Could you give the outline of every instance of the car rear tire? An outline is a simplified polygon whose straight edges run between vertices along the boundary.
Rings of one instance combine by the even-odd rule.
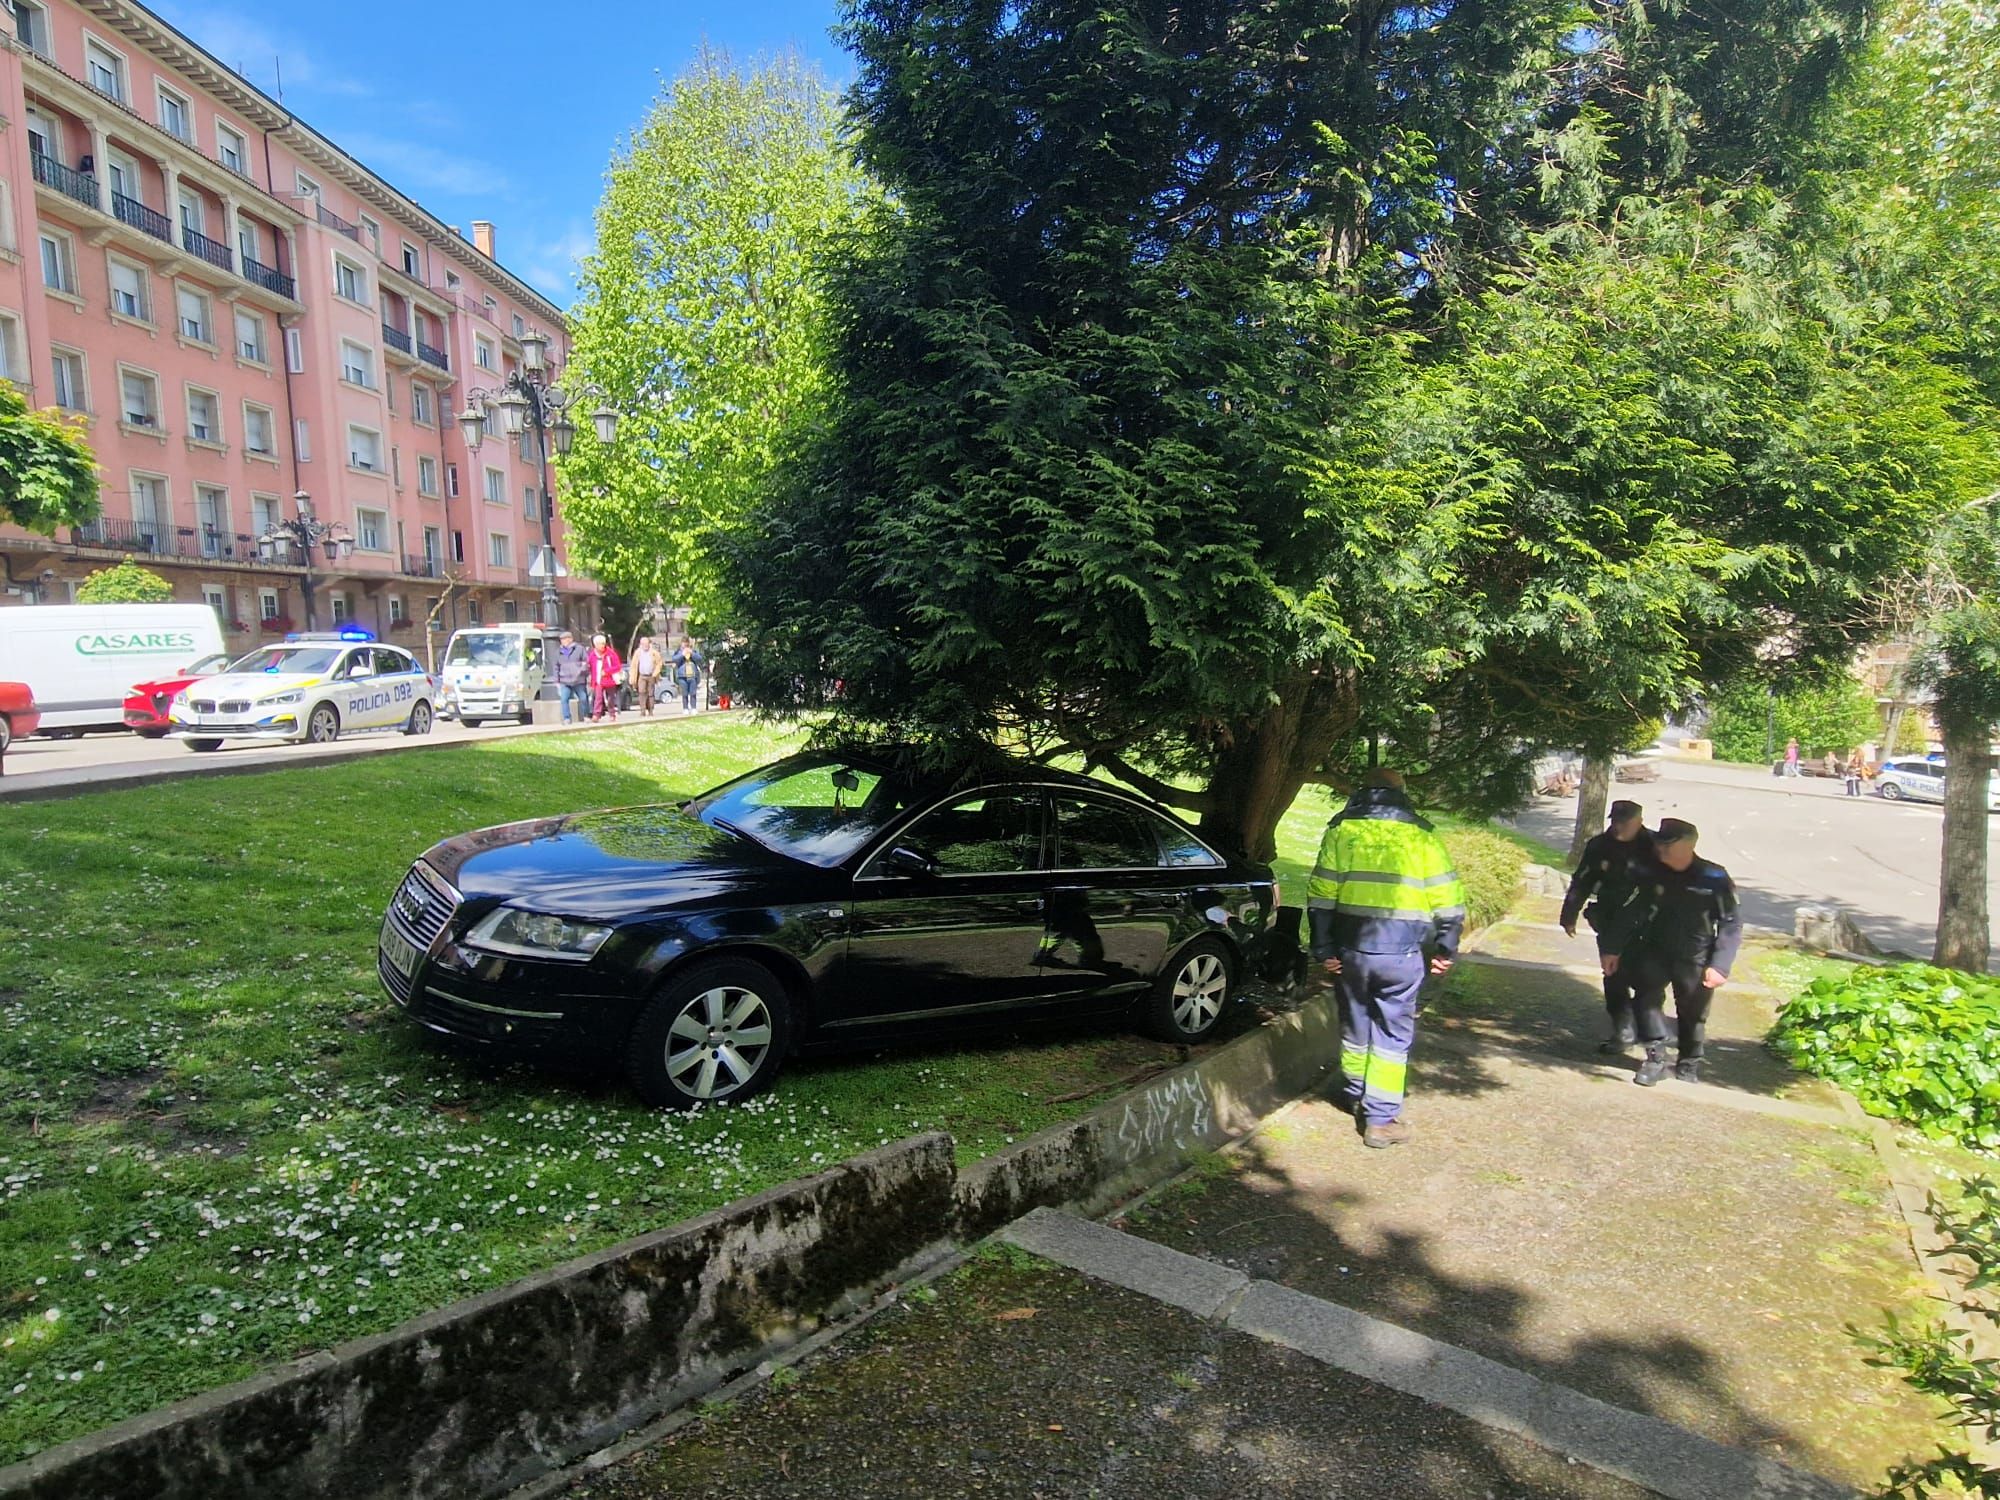
[[[409,736],[421,736],[430,734],[433,724],[433,715],[431,706],[427,701],[419,700],[412,710],[403,732]]]
[[[1886,800],[1896,801],[1901,799],[1903,794],[1899,786],[1891,782],[1880,784],[1878,789],[1879,795]]]
[[[184,741],[190,750],[196,752],[211,752],[220,748],[222,741],[216,738],[202,738],[200,739],[189,739]]]
[[[1206,1039],[1214,1030],[1228,1004],[1234,985],[1234,958],[1226,945],[1216,938],[1199,938],[1179,951],[1162,972],[1144,1006],[1142,1021],[1144,1031],[1164,1041],[1191,1045]]]
[[[340,731],[340,721],[338,711],[329,703],[323,702],[315,706],[309,717],[306,729],[306,738],[310,743],[321,744],[332,743],[338,739]]]
[[[11,746],[14,737],[11,722],[5,715],[0,715],[0,756],[4,756]]]
[[[626,1072],[635,1090],[648,1105],[683,1110],[702,1105],[746,1100],[772,1086],[790,1041],[790,1004],[783,985],[769,969],[751,959],[718,958],[697,963],[665,986],[641,1015],[626,1046]]]

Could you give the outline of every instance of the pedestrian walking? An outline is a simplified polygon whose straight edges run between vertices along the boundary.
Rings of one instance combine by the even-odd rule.
[[[1565,933],[1574,939],[1579,915],[1598,935],[1600,961],[1605,954],[1603,933],[1621,931],[1631,920],[1629,909],[1649,884],[1654,864],[1653,836],[1644,826],[1642,805],[1626,800],[1611,803],[1607,828],[1587,841],[1564,898],[1559,921]],[[1603,989],[1611,1036],[1597,1050],[1610,1055],[1625,1055],[1636,1039],[1630,974],[1615,964],[1603,972]]]
[[[683,712],[694,712],[697,704],[697,693],[706,659],[692,638],[683,640],[674,657],[673,676],[680,689]]]
[[[1342,1103],[1354,1110],[1366,1147],[1383,1149],[1409,1140],[1409,1127],[1402,1121],[1409,1055],[1415,1034],[1419,993],[1427,973],[1445,974],[1455,958],[1465,915],[1463,889],[1442,841],[1412,807],[1399,774],[1389,769],[1372,769],[1327,828],[1308,888],[1311,950],[1336,985],[1342,1020]]]
[[[1850,797],[1860,797],[1863,793],[1863,784],[1868,768],[1860,747],[1855,747],[1847,759],[1844,775],[1845,794]]]
[[[595,634],[588,658],[589,681],[592,693],[592,720],[609,719],[616,721],[622,659],[602,632]]]
[[[1664,818],[1654,835],[1655,861],[1652,883],[1635,905],[1636,917],[1606,935],[1605,972],[1630,966],[1637,1034],[1646,1051],[1633,1081],[1647,1087],[1656,1084],[1667,1072],[1664,997],[1670,988],[1674,996],[1678,1052],[1674,1073],[1683,1082],[1698,1082],[1704,1054],[1705,1024],[1714,992],[1726,983],[1741,943],[1742,925],[1737,894],[1726,869],[1697,855],[1698,829],[1684,820]]]
[[[562,630],[555,656],[555,677],[561,709],[561,722],[572,723],[572,702],[576,707],[576,722],[587,717],[589,672],[588,651],[577,643],[571,630]]]
[[[1784,755],[1784,776],[1796,778],[1801,775],[1799,742],[1795,738],[1788,741]]]
[[[635,650],[631,670],[642,716],[651,716],[654,696],[663,666],[663,660],[659,647],[649,635],[641,639]]]

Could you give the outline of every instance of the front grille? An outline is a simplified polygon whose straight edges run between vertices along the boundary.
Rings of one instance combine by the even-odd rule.
[[[412,996],[413,982],[405,978],[386,957],[378,951],[378,974],[398,1004],[408,1005]]]
[[[211,714],[218,711],[229,714],[242,714],[248,712],[251,706],[250,701],[241,699],[216,701],[209,699],[190,699],[190,707],[198,714]]]
[[[189,702],[191,707],[196,713],[209,714],[216,712],[216,705],[214,700],[194,699]]]
[[[422,953],[428,953],[434,941],[444,930],[461,899],[459,892],[419,860],[411,868],[392,899],[388,915],[392,927]]]

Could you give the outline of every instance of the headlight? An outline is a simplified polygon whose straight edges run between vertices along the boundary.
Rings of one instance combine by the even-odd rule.
[[[267,707],[301,703],[304,696],[303,690],[295,689],[266,695],[258,700],[258,707]]]
[[[488,950],[537,958],[587,962],[613,931],[609,926],[569,921],[560,917],[503,906],[482,919],[464,939],[468,944]]]
[[[187,707],[189,700],[188,692],[184,689],[174,693],[170,707],[181,708]]]

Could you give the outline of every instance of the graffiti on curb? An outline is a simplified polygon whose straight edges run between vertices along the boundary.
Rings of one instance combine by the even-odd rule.
[[[1196,1074],[1185,1074],[1150,1087],[1126,1105],[1116,1137],[1130,1160],[1170,1147],[1183,1149],[1205,1143],[1213,1124],[1211,1105],[1202,1079]]]

